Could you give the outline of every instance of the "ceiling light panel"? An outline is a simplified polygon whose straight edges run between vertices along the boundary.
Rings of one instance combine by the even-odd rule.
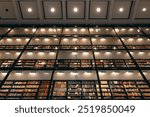
[[[38,7],[37,2],[33,0],[34,1],[21,1],[19,2],[21,13],[23,19],[38,19],[39,18]]]
[[[108,1],[90,1],[90,7],[89,18],[92,18],[90,19],[95,18],[93,19],[98,18],[102,18],[102,19],[106,18],[108,7]]]
[[[112,18],[116,19],[120,18],[118,19],[128,19],[130,15],[130,11],[131,7],[132,7],[131,2],[130,0],[115,0],[114,5]]]
[[[56,1],[43,1],[43,5],[44,9],[43,7],[44,11],[44,15],[45,19],[58,19],[62,18],[62,14],[63,16],[62,11],[62,3],[63,2],[59,1],[54,2]]]
[[[12,1],[8,2],[0,2],[0,18],[3,19],[16,19],[15,11],[13,5]]]
[[[74,1],[68,1],[67,4],[67,18],[76,18],[74,19],[79,18],[84,18],[85,16],[85,10],[84,12],[85,8],[85,2],[83,1],[76,1],[78,2]]]
[[[138,8],[136,14],[136,18],[139,19],[150,18],[150,6],[149,8],[150,4],[150,1],[148,0],[144,0],[142,1],[143,0],[139,1]]]

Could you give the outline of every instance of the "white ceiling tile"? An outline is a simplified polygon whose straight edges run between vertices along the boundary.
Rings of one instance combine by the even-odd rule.
[[[116,0],[114,3],[113,13],[112,18],[119,18],[128,19],[130,14],[131,5],[131,1],[129,0]],[[120,7],[122,11],[123,10],[122,12],[119,11]]]
[[[67,4],[67,18],[76,18],[74,19],[78,18],[82,18],[80,19],[85,18],[85,5],[84,1],[80,1],[82,2],[78,1],[77,2],[75,1],[68,1]],[[77,11],[78,12],[74,12],[73,10],[74,8],[78,8],[76,9]]]
[[[142,0],[144,1],[140,1],[139,4],[136,15],[136,18],[150,18],[150,0]],[[144,9],[142,8],[145,8],[145,12],[141,11]]]
[[[62,6],[61,1],[55,2],[47,1],[42,2],[44,3],[44,14],[46,19],[51,18],[59,18],[57,19],[62,18]],[[52,9],[53,12],[51,12]]]
[[[22,18],[25,19],[38,19],[39,17],[38,9],[37,2],[33,0],[31,1],[21,1],[19,2],[22,15]],[[29,7],[32,11],[33,12],[28,12]]]
[[[13,3],[11,2],[0,2],[0,19],[15,19],[16,18],[15,11],[13,5]]]
[[[91,1],[90,4],[90,18],[106,18],[108,5],[108,1],[98,1],[94,2],[96,1]],[[97,7],[99,11],[98,13],[97,11]]]

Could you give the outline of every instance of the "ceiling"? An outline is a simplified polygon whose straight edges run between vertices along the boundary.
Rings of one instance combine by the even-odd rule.
[[[0,0],[0,24],[150,24],[150,0]]]

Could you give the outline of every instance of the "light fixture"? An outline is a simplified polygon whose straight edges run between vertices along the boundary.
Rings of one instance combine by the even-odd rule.
[[[96,12],[98,12],[98,14],[101,10],[102,9],[98,7],[97,9],[96,7]]]
[[[142,38],[138,38],[138,41],[142,41],[143,39]]]
[[[73,9],[73,10],[75,13],[78,12],[78,8],[76,7],[74,8]]]
[[[20,53],[21,52],[16,52],[16,55],[19,55]]]
[[[144,54],[144,52],[139,52],[140,55]]]
[[[125,31],[127,29],[122,28],[121,31]]]
[[[133,41],[133,38],[130,38],[127,40],[132,41]]]
[[[77,52],[72,52],[73,55],[77,55]]]
[[[49,52],[49,54],[54,55],[56,53],[54,52]]]
[[[28,31],[27,27],[26,29],[23,30]]]
[[[65,41],[68,41],[68,39],[66,38],[62,39]]]
[[[43,55],[45,53],[43,52],[38,52],[38,54]]]
[[[84,41],[88,40],[86,38],[82,38],[83,42]]]
[[[88,55],[90,53],[88,52],[83,52],[84,55]]]
[[[31,55],[33,54],[33,52],[29,52],[26,54]]]
[[[147,8],[143,8],[142,11],[145,12],[147,11]]]
[[[63,71],[59,71],[59,72],[56,73],[59,74],[61,75],[65,73]]]
[[[119,8],[119,12],[123,12],[125,10],[123,8]]]
[[[32,8],[28,8],[27,10],[30,14],[32,12]]]
[[[91,28],[88,30],[92,31],[95,29]]]
[[[49,39],[47,38],[45,38],[44,41],[49,41]]]
[[[131,29],[130,27],[129,31],[133,31],[132,27]]]
[[[74,71],[75,72],[71,72],[72,75],[77,75],[78,73]]]
[[[50,10],[53,14],[55,12],[55,8],[51,8]]]
[[[43,28],[41,28],[40,31],[44,32],[46,30]]]
[[[115,29],[116,32],[119,32],[119,29]]]
[[[76,28],[74,28],[73,31],[76,32],[79,30]]]
[[[37,30],[34,28],[33,27],[32,32],[35,32]]]
[[[112,53],[110,52],[105,52],[106,55],[110,55]]]
[[[99,39],[102,41],[103,41],[107,40],[104,38]]]
[[[8,55],[11,53],[9,52],[4,53]]]
[[[18,41],[21,41],[21,39],[19,38],[15,39]]]
[[[83,32],[86,30],[83,28],[80,30]]]

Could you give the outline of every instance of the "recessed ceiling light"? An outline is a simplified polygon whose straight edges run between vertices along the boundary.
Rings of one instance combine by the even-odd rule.
[[[100,7],[96,8],[96,12],[100,12],[102,10],[99,8]]]
[[[55,8],[51,8],[50,10],[53,14],[55,12]]]
[[[28,8],[27,10],[29,13],[32,12],[32,8]]]
[[[145,12],[147,11],[147,8],[143,8],[142,11]]]
[[[119,8],[119,12],[123,12],[125,10],[123,8]]]
[[[76,6],[73,10],[74,12],[78,12],[78,8]]]

